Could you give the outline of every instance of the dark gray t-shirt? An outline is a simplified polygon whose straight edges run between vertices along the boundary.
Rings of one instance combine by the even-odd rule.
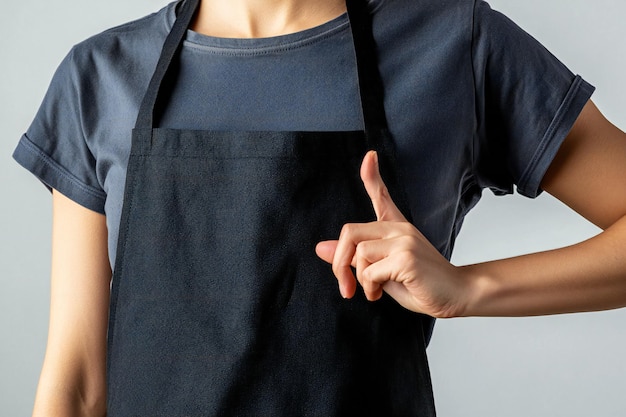
[[[540,180],[594,88],[576,76],[519,27],[481,1],[467,0],[372,0],[374,30],[385,91],[385,106],[390,129],[397,146],[403,179],[416,225],[443,254],[449,257],[464,216],[478,200],[482,189],[488,187],[499,193],[510,193],[515,185],[521,194],[531,197],[538,195]],[[258,39],[227,39],[208,37],[189,31],[181,56],[180,71],[160,123],[161,127],[214,130],[354,130],[363,127],[348,19],[345,15],[316,28],[286,36]],[[110,259],[114,262],[131,134],[141,100],[155,66],[163,42],[175,18],[173,3],[155,14],[99,34],[74,47],[57,70],[37,116],[13,153],[16,160],[50,186],[83,206],[107,215]]]

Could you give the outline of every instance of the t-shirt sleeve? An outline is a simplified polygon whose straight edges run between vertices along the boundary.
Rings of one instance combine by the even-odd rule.
[[[100,213],[104,213],[105,194],[96,176],[96,160],[87,143],[82,121],[86,97],[81,91],[77,67],[73,58],[74,50],[72,50],[58,67],[36,117],[27,131],[20,140],[13,154],[14,159],[38,178],[50,189],[55,189],[84,207]]]
[[[520,194],[534,198],[541,193],[540,184],[546,171],[584,106],[592,95],[594,88],[580,77],[573,74],[537,41],[502,14],[493,10],[484,1],[477,1],[475,6],[472,51],[476,88],[477,120],[478,132],[475,149],[476,177],[481,186],[490,188],[497,193],[511,193],[515,185]]]

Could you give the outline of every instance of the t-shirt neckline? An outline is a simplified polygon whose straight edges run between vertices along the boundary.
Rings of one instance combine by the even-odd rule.
[[[320,41],[349,28],[349,19],[346,12],[339,16],[317,26],[293,33],[271,37],[255,38],[226,38],[204,35],[189,29],[186,34],[184,46],[209,52],[232,55],[264,54],[299,48]],[[174,8],[171,7],[168,14],[168,32],[173,25],[175,18]]]
[[[327,38],[339,32],[348,28],[348,18],[346,13],[316,27],[293,33],[273,37],[257,38],[224,38],[207,36],[188,29],[184,45],[205,50],[210,50],[216,52],[223,52],[233,54],[241,53],[245,54],[250,53],[268,53],[294,49],[308,45]]]

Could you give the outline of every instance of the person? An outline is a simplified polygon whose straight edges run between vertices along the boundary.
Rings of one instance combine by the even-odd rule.
[[[626,238],[626,135],[606,120],[590,100],[594,88],[568,70],[534,40],[482,1],[379,0],[346,2],[335,0],[228,1],[184,0],[143,19],[102,33],[74,47],[59,68],[37,116],[13,156],[53,190],[52,302],[49,339],[33,415],[435,415],[425,351],[435,318],[467,316],[521,316],[619,308],[626,304],[626,260],[620,249]],[[448,262],[463,219],[485,188],[506,194],[514,188],[532,198],[545,189],[604,230],[599,236],[568,248],[461,267]]]

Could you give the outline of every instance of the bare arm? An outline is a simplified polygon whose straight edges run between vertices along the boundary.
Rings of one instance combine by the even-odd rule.
[[[361,174],[379,220],[373,223],[345,225],[338,241],[321,242],[317,249],[318,255],[332,264],[343,296],[351,297],[355,290],[355,278],[349,266],[356,267],[356,276],[369,300],[378,299],[384,290],[406,308],[438,317],[471,316],[511,316],[536,315],[609,309],[626,306],[626,135],[607,121],[589,101],[563,144],[542,183],[544,189],[605,230],[594,238],[566,248],[463,267],[454,267],[438,253],[419,231],[407,222],[391,200],[378,173],[373,157],[365,156]]]
[[[476,288],[474,301],[468,305],[467,315],[526,315],[611,309],[626,306],[626,134],[607,121],[593,103],[589,102],[583,111],[544,178],[542,188],[562,201],[605,231],[594,238],[566,248],[505,260],[470,266],[463,269]]]
[[[107,230],[104,216],[82,207],[55,191],[53,197],[52,259],[51,282],[51,306],[48,341],[45,358],[36,396],[33,417],[44,417],[102,416],[106,414],[105,403],[106,333],[107,329],[109,294],[111,274],[107,251]]]

